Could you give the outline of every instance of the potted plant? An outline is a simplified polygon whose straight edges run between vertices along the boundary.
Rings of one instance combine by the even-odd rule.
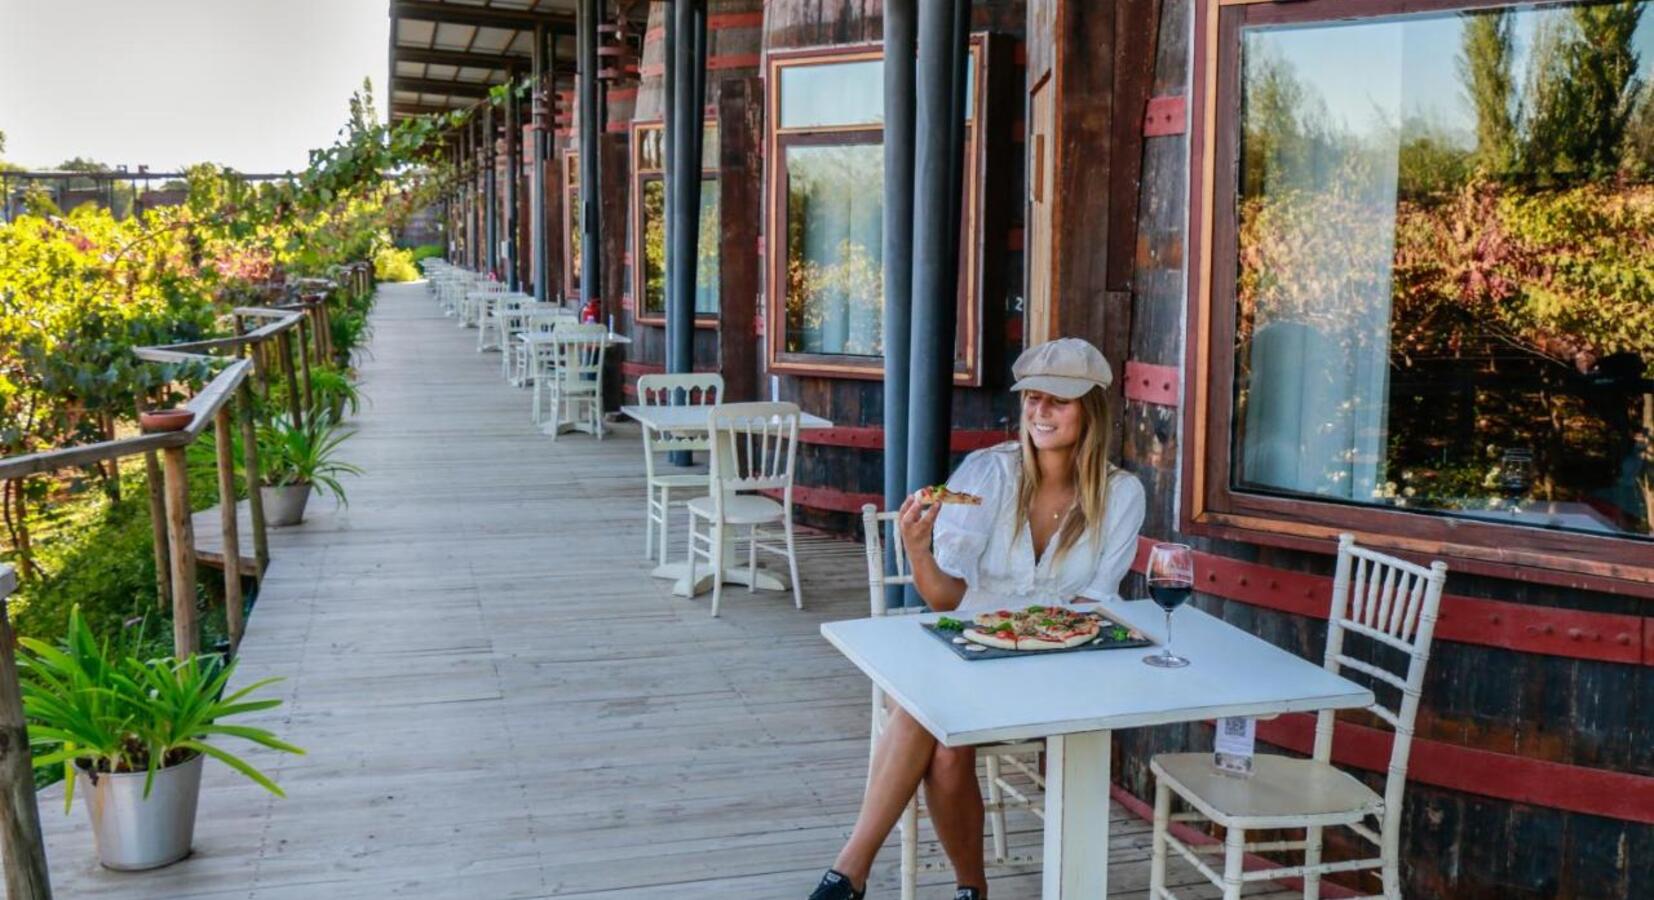
[[[343,421],[346,410],[353,416],[359,412],[361,397],[360,390],[345,369],[324,365],[314,369],[311,376],[316,406],[327,411],[335,422]]]
[[[317,412],[299,425],[286,415],[278,415],[258,428],[257,435],[262,481],[261,492],[267,520],[272,527],[300,524],[312,488],[318,487],[343,503],[347,502],[345,492],[337,477],[347,474],[362,474],[359,468],[336,458],[339,446],[352,433],[342,428],[327,412]]]
[[[233,661],[220,667],[218,655],[143,660],[95,639],[76,606],[71,613],[67,635],[57,647],[33,638],[20,638],[21,685],[35,767],[64,767],[66,813],[71,808],[77,784],[90,818],[100,864],[116,870],[142,870],[167,865],[189,854],[197,808],[203,760],[208,757],[220,760],[280,797],[285,795],[266,775],[209,739],[216,737],[240,738],[281,752],[304,753],[261,728],[224,723],[233,716],[275,708],[281,700],[247,700],[252,693],[280,679],[264,679],[224,697],[224,689],[236,669]]]

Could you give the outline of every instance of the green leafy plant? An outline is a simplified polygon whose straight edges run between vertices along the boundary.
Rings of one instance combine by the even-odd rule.
[[[339,447],[353,432],[342,427],[329,415],[317,412],[299,425],[286,415],[278,415],[257,428],[261,476],[265,484],[273,487],[309,484],[333,496],[342,503],[347,503],[345,491],[337,477],[348,474],[361,474],[362,469],[337,458]]]
[[[278,796],[285,794],[270,778],[244,760],[207,740],[215,736],[240,738],[281,752],[304,754],[303,750],[258,727],[222,723],[225,719],[280,706],[280,699],[248,699],[253,693],[281,679],[264,679],[224,697],[224,691],[236,668],[234,660],[220,667],[217,655],[144,660],[96,639],[77,609],[72,610],[67,634],[57,646],[32,638],[19,639],[24,651],[19,657],[23,699],[36,768],[64,767],[66,812],[73,800],[74,769],[106,774],[146,772],[145,794],[147,798],[157,771],[205,755],[221,761]]]
[[[346,409],[352,417],[360,411],[361,391],[344,370],[328,366],[312,369],[311,382],[317,406],[328,411],[334,420],[339,420]]]

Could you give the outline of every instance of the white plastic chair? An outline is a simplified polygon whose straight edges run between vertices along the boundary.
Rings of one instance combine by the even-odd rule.
[[[507,325],[514,314],[523,304],[533,302],[531,297],[520,293],[502,291],[483,295],[480,302],[478,314],[479,322],[477,348],[478,352],[492,349],[504,352],[507,345]]]
[[[792,494],[800,412],[797,404],[787,403],[746,402],[708,407],[708,434],[711,441],[709,496],[689,500],[690,528],[688,544],[689,584],[695,585],[697,559],[707,559],[713,571],[712,616],[719,614],[728,533],[731,528],[748,528],[748,565],[757,581],[756,556],[758,549],[787,558],[791,588],[797,609],[802,609],[802,595],[798,577],[792,518]],[[761,526],[779,522],[783,527],[784,546],[763,542],[776,536],[759,530]],[[780,502],[756,492],[777,489],[783,494]],[[709,531],[702,535],[698,526],[703,518],[708,523]]]
[[[550,331],[560,316],[568,316],[570,321],[574,320],[573,314],[562,309],[554,303],[523,300],[513,308],[507,308],[502,314],[502,376],[513,386],[525,386],[530,376],[529,345],[519,339],[522,335],[534,330]]]
[[[1043,740],[984,745],[978,748],[978,756],[985,769],[987,797],[983,803],[992,838],[991,852],[985,853],[985,864],[998,867],[1036,866],[1043,863],[1042,855],[1009,853],[1005,816],[1007,807],[1024,808],[1043,820],[1042,798],[1031,796],[1005,777],[1006,768],[1022,773],[1042,792],[1046,782],[1038,767],[1038,756],[1046,748]],[[899,511],[880,512],[871,503],[862,506],[871,616],[876,617],[926,612],[923,606],[889,608],[886,603],[886,586],[913,585],[907,554],[897,522]],[[946,869],[946,864],[934,862],[918,863],[918,821],[920,801],[918,792],[911,798],[898,824],[901,842],[901,900],[914,900],[918,872]],[[876,683],[872,688],[872,702],[870,754],[875,750],[889,713],[884,692]],[[884,556],[884,536],[887,525],[893,552],[895,574],[888,574]]]
[[[1152,900],[1176,897],[1165,885],[1166,847],[1173,847],[1222,892],[1224,900],[1237,900],[1246,882],[1302,877],[1305,898],[1318,898],[1322,875],[1379,868],[1385,900],[1401,900],[1399,857],[1401,818],[1411,740],[1447,567],[1439,561],[1426,568],[1357,546],[1351,534],[1340,535],[1324,662],[1331,673],[1348,669],[1372,679],[1376,690],[1400,694],[1397,709],[1378,701],[1366,709],[1395,729],[1383,796],[1331,764],[1335,711],[1319,712],[1312,758],[1306,760],[1267,754],[1255,756],[1251,778],[1242,779],[1219,773],[1209,752],[1157,755],[1150,764],[1157,781],[1150,893]],[[1327,863],[1322,860],[1324,828],[1347,827],[1379,849],[1377,857]],[[1169,823],[1207,820],[1226,828],[1224,844],[1192,847],[1169,834]],[[1244,871],[1246,853],[1303,851],[1304,865]],[[1366,640],[1374,651],[1371,660],[1405,660],[1405,670],[1348,656],[1344,642],[1350,634]],[[1305,839],[1246,844],[1248,830],[1305,829]],[[1221,853],[1225,856],[1221,876],[1199,857]],[[1173,793],[1194,807],[1192,812],[1171,814]],[[1377,819],[1377,829],[1366,826],[1368,817]]]
[[[549,375],[544,379],[548,386],[551,417],[549,432],[554,441],[564,425],[588,431],[601,440],[603,436],[602,421],[604,359],[607,346],[607,327],[601,324],[581,324],[559,325],[552,334],[551,340],[555,361]],[[540,381],[536,381],[536,404],[538,404]]]
[[[658,431],[645,426],[642,434],[645,457],[647,503],[646,516],[645,557],[650,558],[655,552],[655,535],[658,528],[658,561],[666,563],[668,548],[668,524],[673,503],[671,496],[673,490],[694,491],[698,497],[709,490],[709,475],[697,473],[657,472],[657,454],[669,452],[708,451],[711,446],[710,435],[699,429],[689,432],[672,432]],[[720,373],[700,374],[653,374],[640,376],[637,383],[639,403],[644,406],[711,406],[724,399],[724,382]],[[688,499],[682,499],[676,505],[687,505]]]

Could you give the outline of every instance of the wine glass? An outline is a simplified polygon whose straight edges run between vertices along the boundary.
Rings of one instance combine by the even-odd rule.
[[[1189,665],[1189,660],[1172,653],[1171,614],[1187,600],[1191,593],[1194,581],[1193,551],[1187,545],[1171,543],[1157,543],[1152,547],[1147,564],[1147,578],[1151,598],[1166,612],[1166,640],[1162,652],[1143,658],[1146,664],[1162,668],[1180,668]]]

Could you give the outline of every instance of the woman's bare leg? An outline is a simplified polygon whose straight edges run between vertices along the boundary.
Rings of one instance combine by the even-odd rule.
[[[916,791],[932,761],[937,742],[926,730],[900,708],[893,704],[870,766],[868,785],[862,807],[850,838],[838,856],[833,868],[849,878],[854,885],[864,885],[877,853]]]
[[[940,843],[954,867],[958,884],[986,889],[983,850],[984,807],[976,769],[976,753],[973,747],[949,748],[937,743],[925,779],[925,796],[930,818]]]

